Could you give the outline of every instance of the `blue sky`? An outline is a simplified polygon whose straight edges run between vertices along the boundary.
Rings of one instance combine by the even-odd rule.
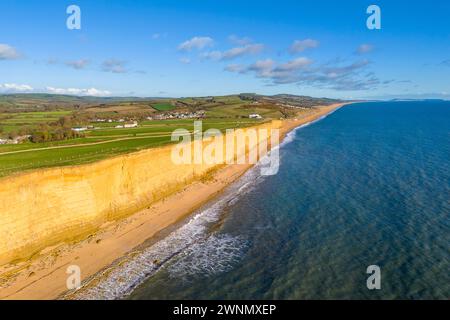
[[[448,98],[450,94],[450,3],[446,1],[366,1],[362,0],[346,1],[247,1],[243,0],[129,1],[110,0],[80,1],[22,1],[1,0],[0,5],[0,93],[25,92],[49,92],[88,95],[141,96],[200,96],[250,92],[265,94],[285,93],[343,98],[438,97]],[[66,8],[73,4],[81,8],[81,30],[69,30],[66,26]],[[367,7],[376,3],[381,9],[381,30],[370,30],[366,27]]]

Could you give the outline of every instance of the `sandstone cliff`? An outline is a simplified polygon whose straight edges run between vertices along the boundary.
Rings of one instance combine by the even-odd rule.
[[[0,179],[0,265],[17,260],[28,258],[45,248],[63,242],[75,241],[95,232],[106,222],[127,216],[174,192],[178,191],[193,181],[203,178],[219,166],[211,164],[190,164],[176,165],[171,160],[171,145],[121,156],[86,165],[40,170]],[[260,126],[266,128],[279,127],[280,122],[274,122]]]

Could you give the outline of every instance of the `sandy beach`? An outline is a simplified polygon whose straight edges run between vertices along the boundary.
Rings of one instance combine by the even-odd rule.
[[[150,205],[149,207],[121,220],[105,224],[97,233],[82,241],[74,244],[62,244],[48,248],[32,259],[18,264],[13,267],[0,267],[0,299],[56,299],[67,290],[66,280],[68,276],[65,271],[69,265],[76,265],[80,267],[82,280],[86,280],[102,270],[147,240],[158,235],[162,231],[185,218],[196,209],[219,194],[224,188],[244,174],[252,165],[242,165],[234,164],[225,166],[215,172],[212,178],[207,181],[194,182],[182,190]],[[335,110],[345,104],[336,104],[319,108],[303,113],[297,118],[283,121],[281,131],[282,138],[290,131],[296,127],[315,120]]]

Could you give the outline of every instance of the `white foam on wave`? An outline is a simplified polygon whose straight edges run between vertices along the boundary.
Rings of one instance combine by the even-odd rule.
[[[208,227],[220,219],[224,207],[232,205],[243,195],[249,192],[258,184],[266,178],[260,174],[260,167],[264,162],[264,158],[253,167],[248,171],[237,181],[228,187],[224,194],[206,207],[202,208],[195,212],[190,220],[161,240],[150,246],[130,253],[118,262],[95,276],[80,289],[66,295],[62,299],[102,299],[107,300],[118,299],[128,295],[139,285],[162,268],[166,268],[170,276],[186,280],[191,276],[201,274],[206,276],[230,270],[242,256],[249,244],[243,236],[232,236],[228,234],[208,233]],[[283,141],[277,148],[284,146],[294,140],[297,131],[328,116],[328,114],[314,121],[302,125],[289,132]]]
[[[194,244],[181,253],[175,262],[171,264],[167,268],[171,278],[180,278],[184,281],[192,281],[197,275],[207,276],[231,270],[236,263],[241,259],[245,250],[248,246],[248,242],[244,237],[232,236],[229,234],[213,234],[205,239]]]
[[[102,299],[109,300],[121,298],[129,294],[140,284],[168,263],[174,261],[173,265],[169,266],[169,271],[171,276],[178,274],[183,277],[199,272],[206,275],[228,270],[241,254],[248,243],[241,237],[233,237],[227,234],[208,234],[209,225],[219,220],[225,206],[233,204],[238,198],[252,189],[259,180],[257,176],[258,170],[249,170],[239,181],[228,188],[224,195],[208,206],[197,211],[189,221],[163,239],[144,249],[130,253],[118,263],[111,266],[106,270],[93,278],[80,289],[63,297],[65,299]]]

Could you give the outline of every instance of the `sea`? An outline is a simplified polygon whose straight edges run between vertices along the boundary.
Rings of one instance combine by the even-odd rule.
[[[317,121],[291,131],[280,145],[280,166],[277,175],[263,176],[258,164],[225,190],[221,196],[206,204],[168,232],[138,248],[101,274],[93,283],[78,291],[75,298],[86,299],[449,299],[450,292],[450,101],[425,100],[418,101],[361,102],[347,105]],[[377,267],[377,289],[367,285],[372,274],[370,266]]]

